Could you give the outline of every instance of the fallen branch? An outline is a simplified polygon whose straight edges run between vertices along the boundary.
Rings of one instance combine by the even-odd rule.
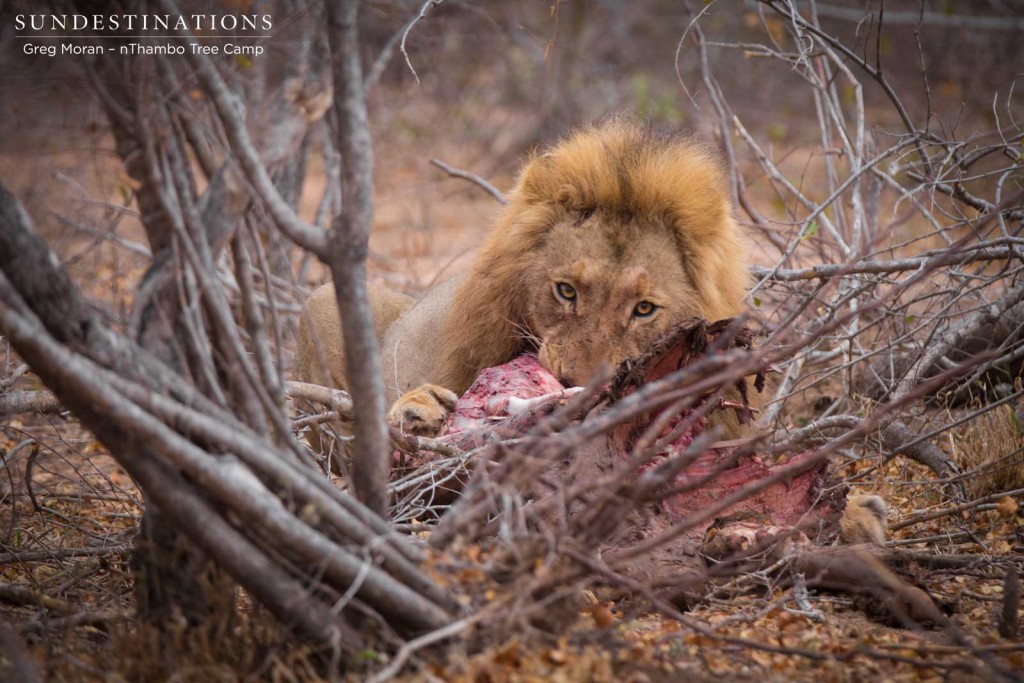
[[[19,630],[23,632],[36,633],[41,633],[48,630],[53,630],[58,632],[82,626],[107,627],[113,623],[130,620],[131,615],[128,611],[107,610],[94,612],[80,612],[59,617],[50,617],[43,619],[36,619],[21,624]]]
[[[833,548],[799,548],[792,556],[792,568],[805,576],[808,585],[864,595],[873,600],[876,607],[895,618],[904,626],[924,625],[937,626],[947,623],[947,618],[924,591],[903,581],[884,565],[877,554],[863,547],[852,546]]]
[[[289,381],[285,383],[285,394],[291,398],[317,402],[329,406],[331,410],[337,412],[342,420],[352,420],[352,401],[349,394],[339,389],[309,383],[293,381]]]
[[[52,392],[46,391],[23,391],[0,394],[0,418],[31,412],[48,413],[57,413],[64,410],[63,406]]]
[[[995,502],[1004,497],[1015,497],[1024,495],[1024,487],[1013,490],[991,494],[972,501],[969,501],[928,513],[918,514],[893,524],[889,527],[892,532],[906,527],[959,513],[976,508],[980,505]]]
[[[89,557],[109,555],[125,555],[132,549],[128,545],[117,545],[108,547],[92,548],[60,548],[48,550],[0,553],[0,565],[15,563],[39,562],[59,560],[81,557]]]
[[[942,479],[959,477],[962,473],[958,465],[950,457],[929,441],[923,440],[899,419],[881,420],[877,428],[881,435],[883,444],[890,455],[902,454],[927,467]],[[823,418],[793,432],[775,446],[774,450],[794,449],[802,444],[829,443],[829,432],[848,432],[862,428],[865,423],[864,418],[851,415],[834,415]]]
[[[0,600],[14,606],[27,607],[38,607],[58,614],[65,615],[73,613],[76,609],[65,601],[45,595],[28,585],[4,583],[0,585]]]

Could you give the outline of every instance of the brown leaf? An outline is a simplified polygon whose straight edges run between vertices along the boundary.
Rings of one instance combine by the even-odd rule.
[[[589,611],[595,622],[599,628],[608,628],[614,624],[615,620],[614,615],[609,607],[605,604],[598,604],[591,607]]]
[[[1004,496],[998,500],[996,509],[999,515],[1003,517],[1009,517],[1015,515],[1019,508],[1019,505],[1015,499],[1009,496]]]

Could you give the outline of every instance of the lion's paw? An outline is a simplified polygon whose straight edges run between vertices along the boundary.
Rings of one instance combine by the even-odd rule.
[[[439,433],[447,417],[453,410],[458,397],[454,392],[437,385],[425,384],[402,395],[392,406],[387,417],[388,423],[403,432],[418,436],[433,437]]]

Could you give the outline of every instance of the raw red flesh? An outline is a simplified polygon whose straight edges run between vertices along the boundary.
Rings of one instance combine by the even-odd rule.
[[[553,394],[552,399],[560,397],[564,392],[564,386],[540,363],[534,354],[522,354],[507,364],[483,370],[475,382],[456,403],[455,410],[446,422],[442,435],[450,435],[492,424],[501,419],[510,417],[509,404],[509,398],[528,399]]]
[[[573,390],[566,390],[533,354],[524,354],[506,364],[484,370],[466,393],[460,398],[447,422],[440,438],[466,450],[480,446],[499,429],[502,437],[513,437],[525,433],[553,408],[565,403]],[[834,504],[821,504],[820,495],[825,486],[825,462],[795,477],[775,483],[723,511],[720,516],[744,512],[755,512],[780,525],[807,523],[836,512]],[[782,465],[769,465],[756,455],[744,456],[733,466],[697,488],[673,495],[663,501],[664,524],[670,524],[706,509],[742,487],[772,475]],[[728,450],[717,449],[705,452],[676,479],[677,483],[684,484],[710,474],[733,454]],[[628,458],[632,443],[644,425],[631,423],[618,428],[605,445],[620,459]],[[684,365],[687,354],[683,349],[671,350],[654,363],[644,376],[648,382]],[[706,424],[702,419],[692,428],[682,433],[658,460],[680,456]],[[517,399],[542,399],[526,410],[516,410]],[[690,530],[687,536],[695,538],[702,534],[711,520]],[[799,455],[787,462],[791,463],[806,455]],[[656,466],[656,462],[645,466],[641,470]]]

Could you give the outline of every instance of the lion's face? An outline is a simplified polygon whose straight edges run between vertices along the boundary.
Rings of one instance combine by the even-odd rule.
[[[642,353],[653,340],[683,318],[695,316],[714,321],[732,317],[742,312],[747,279],[742,244],[732,213],[728,172],[712,149],[688,137],[659,136],[622,118],[603,125],[582,129],[547,152],[533,157],[526,165],[504,211],[456,293],[445,324],[439,383],[458,392],[466,390],[482,369],[505,363],[532,346],[538,348],[540,361],[566,384],[586,384],[602,364],[612,366]]]
[[[663,225],[643,224],[641,220],[598,212],[557,223],[539,247],[526,275],[527,300],[524,304],[525,322],[538,347],[539,361],[567,386],[585,385],[602,366],[613,368],[626,358],[637,356],[673,324],[686,317],[700,314],[699,298],[691,282],[671,230]]]

